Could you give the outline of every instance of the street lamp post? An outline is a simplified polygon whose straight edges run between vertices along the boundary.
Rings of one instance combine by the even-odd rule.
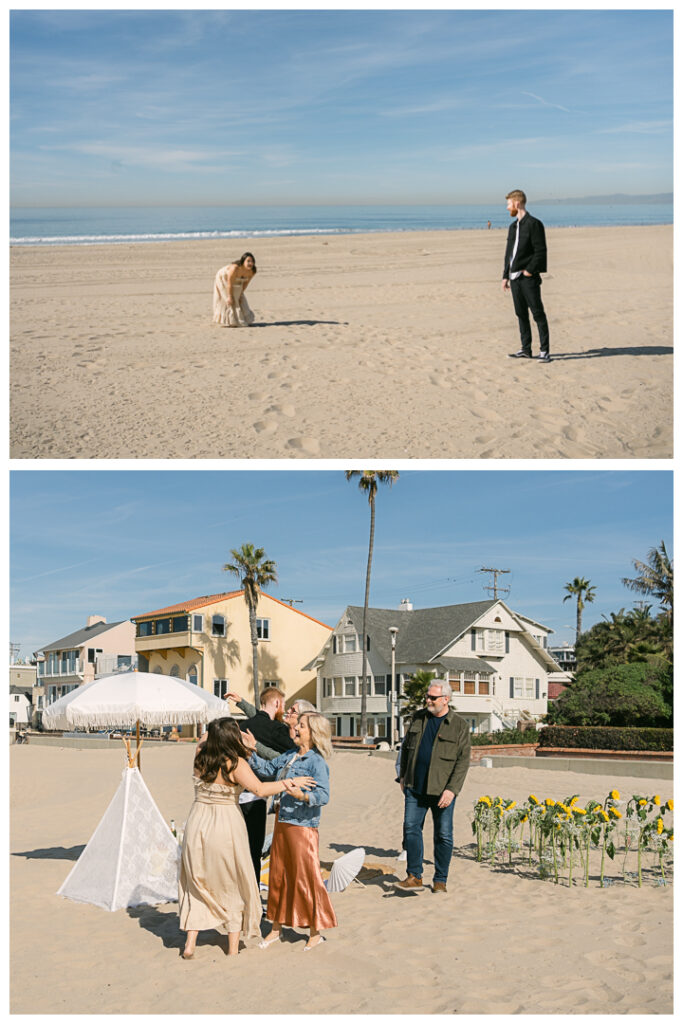
[[[391,682],[390,686],[391,704],[391,729],[392,747],[397,741],[399,731],[398,724],[398,720],[400,717],[400,707],[398,701],[398,695],[396,691],[395,678],[395,662],[396,642],[398,631],[398,627],[392,626],[389,630],[391,637]],[[394,714],[396,710],[397,716],[396,727],[394,721]]]

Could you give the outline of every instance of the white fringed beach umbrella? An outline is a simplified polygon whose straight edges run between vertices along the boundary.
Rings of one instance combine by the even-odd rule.
[[[205,724],[216,718],[231,715],[230,705],[194,684],[174,676],[133,671],[102,677],[73,690],[47,707],[43,713],[42,722],[46,729],[69,729],[89,727],[104,729],[121,728],[133,729],[138,723],[148,728],[188,724]]]

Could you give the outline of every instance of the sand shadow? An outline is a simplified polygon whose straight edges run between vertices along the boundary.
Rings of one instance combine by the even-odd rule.
[[[551,353],[551,361],[567,361],[577,359],[584,359],[626,355],[635,356],[673,355],[673,347],[667,346],[637,346],[635,347],[611,348],[606,347],[588,350],[577,353]]]
[[[399,856],[400,850],[395,848],[389,849],[364,846],[366,857],[373,857],[371,856],[382,857],[395,858]],[[343,853],[349,852],[362,846],[362,844],[357,845],[340,843],[329,843],[329,848],[336,851]]]
[[[21,857],[28,859],[49,859],[77,861],[85,848],[85,844],[71,847],[72,848],[59,847],[47,848],[13,853],[12,856]]]
[[[177,913],[162,913],[153,906],[126,907],[126,912],[131,919],[138,922],[139,926],[161,940],[165,948],[183,950],[185,943],[185,933],[179,928],[179,917]],[[227,937],[222,935],[216,930],[201,931],[198,937],[197,946],[215,946],[227,955]]]
[[[296,326],[338,325],[348,326],[348,322],[313,320],[296,320],[294,321],[276,321],[255,323],[249,326],[253,328],[259,328],[273,326],[291,327]]]

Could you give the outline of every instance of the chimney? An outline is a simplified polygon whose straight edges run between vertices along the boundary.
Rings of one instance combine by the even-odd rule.
[[[102,623],[106,623],[106,617],[99,615],[90,615],[87,619],[86,628],[89,628],[97,624]]]
[[[413,606],[409,598],[403,598],[400,603],[399,610],[406,611],[413,611]]]

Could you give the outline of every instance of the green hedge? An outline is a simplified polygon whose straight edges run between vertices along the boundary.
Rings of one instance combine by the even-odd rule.
[[[471,741],[472,745],[528,744],[537,744],[540,733],[535,729],[531,728],[523,731],[508,729],[492,733],[482,734],[471,734]]]
[[[548,726],[539,731],[539,746],[543,748],[574,748],[628,751],[673,751],[673,729],[653,728],[586,726]]]

